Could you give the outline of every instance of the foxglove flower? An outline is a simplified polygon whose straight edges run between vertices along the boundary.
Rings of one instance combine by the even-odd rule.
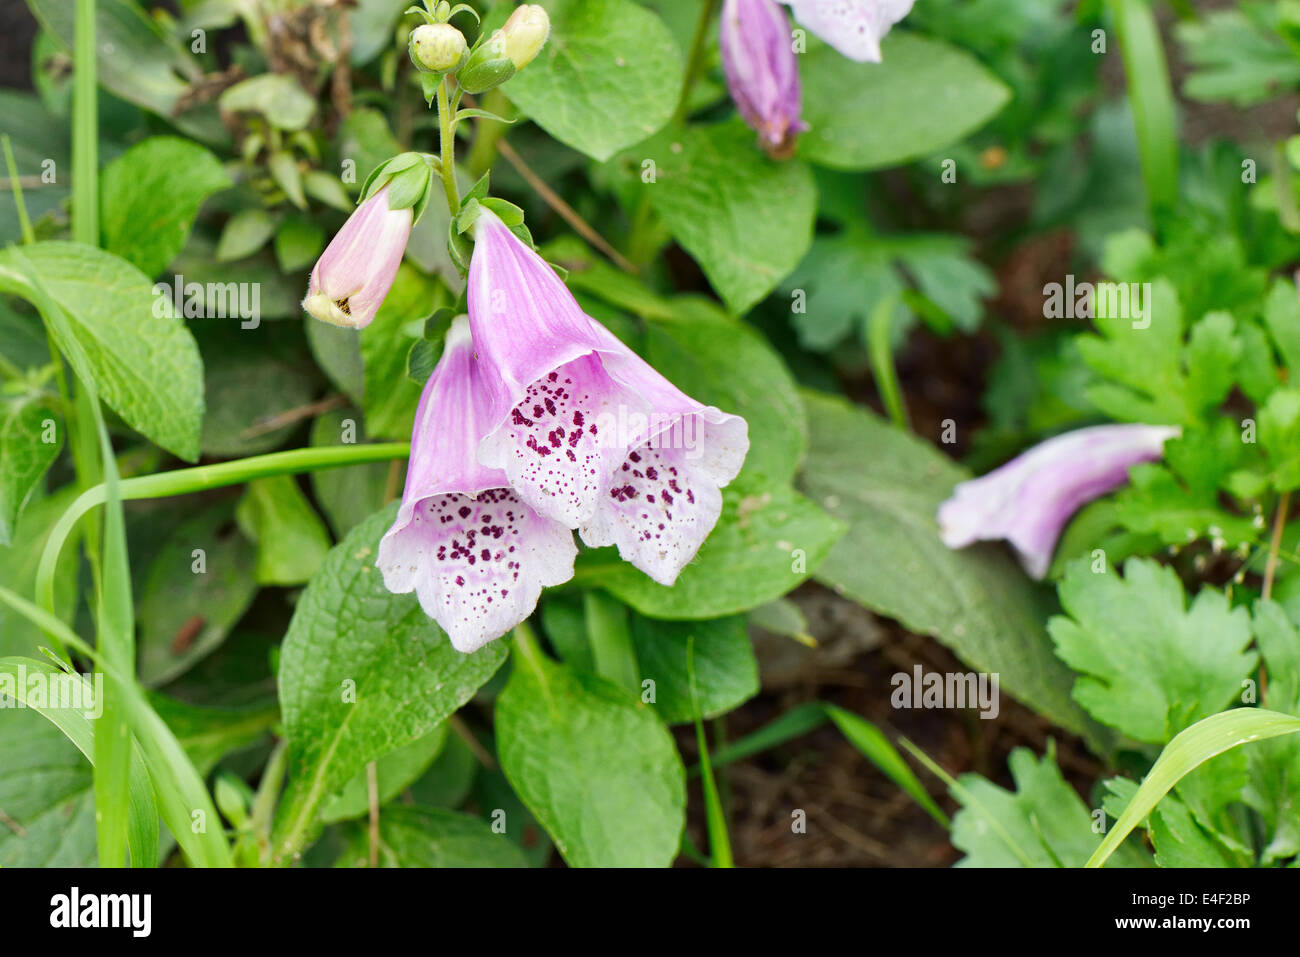
[[[728,89],[737,108],[748,125],[758,133],[765,149],[775,156],[790,156],[796,134],[808,128],[800,119],[800,81],[788,17],[775,0],[725,0],[720,29],[720,45]]]
[[[880,43],[893,25],[901,20],[911,10],[914,0],[781,0],[790,6],[796,20],[839,52],[850,59],[861,62],[881,62]]]
[[[1031,577],[1042,578],[1048,570],[1057,541],[1067,521],[1081,506],[1126,482],[1130,466],[1160,458],[1164,441],[1179,434],[1178,428],[1121,423],[1081,429],[1049,439],[988,474],[956,485],[952,497],[940,505],[937,516],[942,540],[949,548],[960,548],[978,540],[1005,539],[1011,543]]]
[[[414,208],[389,209],[389,187],[385,186],[366,199],[352,214],[324,251],[312,271],[307,295],[301,306],[313,317],[335,325],[351,328],[363,328],[372,321],[392,285],[401,262],[414,219]]]
[[[396,593],[416,592],[423,610],[440,624],[456,649],[469,654],[501,635],[532,614],[543,587],[559,584],[571,578],[577,549],[569,528],[536,513],[509,488],[504,472],[479,465],[475,454],[489,419],[488,394],[483,387],[466,320],[460,316],[450,327],[443,356],[425,386],[416,415],[409,466],[404,493],[395,522],[380,542],[377,562],[389,590]]]
[[[748,448],[747,423],[741,418],[701,404],[682,393],[601,325],[585,315],[558,275],[493,214],[484,210],[474,224],[475,240],[467,286],[470,322],[492,409],[478,455],[483,465],[504,470],[519,497],[539,513],[576,529],[589,546],[617,545],[621,556],[662,584],[671,585],[715,525],[721,509],[720,490],[739,472]]]

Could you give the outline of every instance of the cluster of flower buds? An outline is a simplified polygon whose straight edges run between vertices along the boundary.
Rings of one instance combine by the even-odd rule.
[[[481,36],[473,48],[469,47],[462,33],[447,21],[458,12],[473,10],[464,4],[452,5],[444,0],[425,8],[413,7],[406,11],[421,15],[427,21],[410,32],[409,51],[412,62],[420,71],[437,76],[455,74],[460,88],[471,94],[483,93],[504,83],[529,64],[541,50],[549,36],[550,24],[547,12],[540,6],[529,3],[516,8],[501,28]]]

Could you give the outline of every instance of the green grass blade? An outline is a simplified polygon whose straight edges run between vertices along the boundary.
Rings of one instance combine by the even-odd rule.
[[[1300,718],[1285,714],[1256,708],[1238,708],[1208,717],[1183,730],[1168,743],[1142,783],[1132,800],[1085,865],[1088,869],[1100,867],[1132,831],[1185,775],[1209,759],[1244,743],[1300,732]]]
[[[1149,0],[1108,0],[1120,46],[1128,83],[1128,96],[1134,118],[1141,165],[1149,206],[1153,212],[1173,208],[1177,197],[1178,169],[1177,143],[1173,95],[1159,30]]]
[[[105,510],[102,543],[102,587],[97,609],[97,644],[104,661],[118,673],[134,681],[134,618],[123,514],[119,492],[119,478],[111,444],[93,391],[91,406],[101,443],[101,465],[108,499]],[[131,734],[125,717],[123,695],[118,680],[105,674],[102,715],[96,721],[94,776],[100,859],[101,866],[121,866],[130,816],[128,778],[131,750]]]
[[[898,296],[888,295],[878,302],[868,318],[867,329],[867,341],[870,360],[879,393],[891,420],[899,428],[905,430],[909,428],[907,415],[894,363],[892,336],[893,315],[898,304]]]
[[[701,778],[706,810],[706,820],[712,866],[719,868],[733,868],[734,862],[727,827],[726,815],[713,774],[703,722],[699,709],[694,662],[694,636],[688,639],[687,666],[693,709],[696,713],[694,720],[700,757]]]
[[[925,790],[915,774],[899,752],[876,726],[857,715],[829,703],[825,708],[830,719],[844,735],[862,754],[911,797],[941,825],[947,830],[950,825],[949,819]]]
[[[829,719],[821,702],[808,702],[794,708],[755,731],[732,742],[725,748],[719,750],[712,756],[712,764],[715,769],[744,759],[799,737],[826,723]],[[692,776],[700,772],[697,767],[691,771]]]

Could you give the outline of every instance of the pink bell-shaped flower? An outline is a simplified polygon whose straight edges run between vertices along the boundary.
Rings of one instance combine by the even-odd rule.
[[[405,489],[396,520],[379,544],[377,565],[390,592],[416,592],[422,607],[447,633],[456,650],[471,653],[509,630],[532,614],[542,589],[571,579],[577,548],[567,526],[538,514],[510,488],[504,472],[478,464],[476,452],[489,424],[489,395],[482,382],[466,318],[458,317],[452,324],[441,359],[426,384],[417,410]]]
[[[792,154],[796,134],[808,128],[800,119],[801,100],[799,75],[789,19],[776,0],[725,0],[722,12],[719,41],[728,89],[738,110],[749,126],[758,133],[764,149],[777,158]]]
[[[721,489],[738,474],[748,450],[747,423],[741,418],[704,405],[685,395],[597,322],[585,315],[563,282],[538,254],[513,234],[498,217],[485,209],[474,223],[475,239],[467,286],[470,324],[490,401],[486,432],[478,453],[483,465],[504,470],[514,491],[537,512],[578,530],[588,546],[617,545],[621,556],[662,584],[671,585],[714,527],[721,511]]]

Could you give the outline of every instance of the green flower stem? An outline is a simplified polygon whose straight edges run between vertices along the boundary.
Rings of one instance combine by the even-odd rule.
[[[239,484],[259,478],[404,458],[409,455],[409,443],[384,443],[299,449],[125,479],[120,482],[119,490],[122,501],[168,497]],[[54,585],[59,556],[68,537],[81,519],[93,508],[106,502],[106,485],[100,484],[84,491],[62,515],[47,539],[38,568],[36,583],[37,602],[47,613],[54,614]]]
[[[437,98],[440,139],[441,176],[450,212],[453,217],[460,211],[460,200],[455,178],[455,146],[452,125],[452,114],[448,99],[447,88],[447,80],[444,75],[438,86]]]
[[[73,68],[74,72],[72,149],[73,201],[71,211],[73,240],[95,246],[99,246],[97,143],[98,138],[97,103],[96,0],[76,0]]]
[[[693,38],[682,88],[674,119],[679,122],[685,119],[689,110],[690,96],[696,82],[703,71],[704,61],[707,51],[707,40],[709,27],[717,10],[719,0],[704,0]]]

